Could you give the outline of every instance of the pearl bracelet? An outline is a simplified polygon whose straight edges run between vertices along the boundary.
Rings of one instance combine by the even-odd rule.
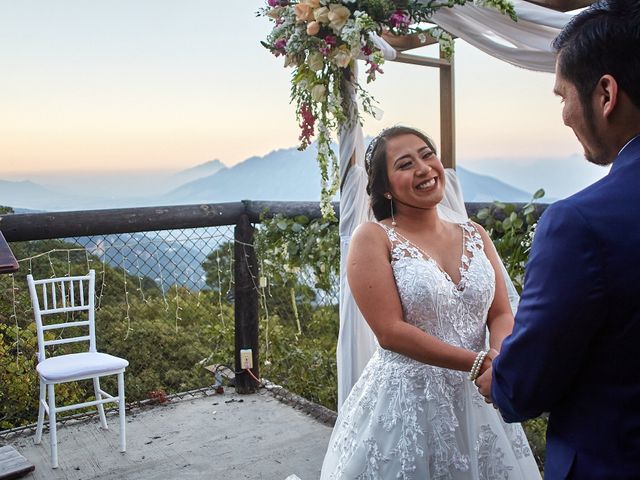
[[[478,352],[468,376],[468,380],[472,381],[476,380],[479,375],[481,367],[484,361],[484,360],[488,353],[489,352],[485,350]]]

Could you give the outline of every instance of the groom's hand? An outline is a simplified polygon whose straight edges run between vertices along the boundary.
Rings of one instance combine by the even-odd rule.
[[[495,349],[491,349],[487,355],[485,359],[489,361],[487,366],[483,365],[483,369],[481,369],[481,375],[475,380],[475,384],[477,387],[479,392],[484,398],[486,403],[492,403],[491,393],[492,371],[491,363],[498,353]]]

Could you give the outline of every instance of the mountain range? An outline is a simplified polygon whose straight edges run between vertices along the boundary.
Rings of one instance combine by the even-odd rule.
[[[22,209],[55,211],[226,202],[243,200],[302,201],[314,201],[320,198],[320,178],[315,159],[315,149],[311,147],[301,152],[294,148],[277,149],[263,156],[251,157],[231,167],[226,166],[218,160],[212,160],[192,168],[175,173],[136,172],[101,174],[81,174],[56,177],[51,176],[18,181],[0,180],[0,204]],[[531,199],[533,191],[545,186],[544,181],[552,179],[547,165],[552,161],[545,159],[540,161],[523,164],[520,168],[525,169],[529,178],[537,171],[536,181],[540,184],[529,183],[525,188],[515,186],[493,176],[477,173],[461,166],[457,168],[466,202],[486,202],[496,200],[512,202],[525,202]],[[501,173],[512,172],[510,177],[518,181],[517,162],[506,163],[495,160],[485,163],[504,179]],[[575,191],[593,181],[591,172],[582,178],[579,170],[573,169],[573,179],[576,186]],[[469,166],[482,168],[483,163],[468,163]],[[570,174],[567,170],[562,182],[567,183]],[[555,165],[563,165],[561,159],[554,159]]]

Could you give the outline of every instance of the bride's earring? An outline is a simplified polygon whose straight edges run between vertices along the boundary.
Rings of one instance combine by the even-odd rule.
[[[397,225],[394,215],[393,202],[391,194],[386,194],[385,197],[390,200],[390,209],[392,222],[391,223],[393,227],[396,227]]]

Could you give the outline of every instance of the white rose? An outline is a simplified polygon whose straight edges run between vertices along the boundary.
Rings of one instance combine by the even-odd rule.
[[[352,59],[350,51],[343,45],[336,50],[333,56],[333,61],[340,67],[344,68],[348,66]]]
[[[324,24],[328,24],[329,22],[329,8],[327,7],[322,7],[315,10],[314,11],[314,17],[317,22]]]
[[[311,91],[311,96],[314,102],[321,102],[325,100],[326,98],[326,89],[325,85],[321,84],[315,84]]]
[[[324,57],[319,51],[314,51],[309,54],[307,61],[307,63],[312,71],[318,71],[322,69],[324,65]]]
[[[350,15],[350,10],[346,7],[342,5],[336,4],[330,4],[329,9],[328,18],[330,23],[330,27],[336,32],[339,32],[341,28],[345,25]]]

